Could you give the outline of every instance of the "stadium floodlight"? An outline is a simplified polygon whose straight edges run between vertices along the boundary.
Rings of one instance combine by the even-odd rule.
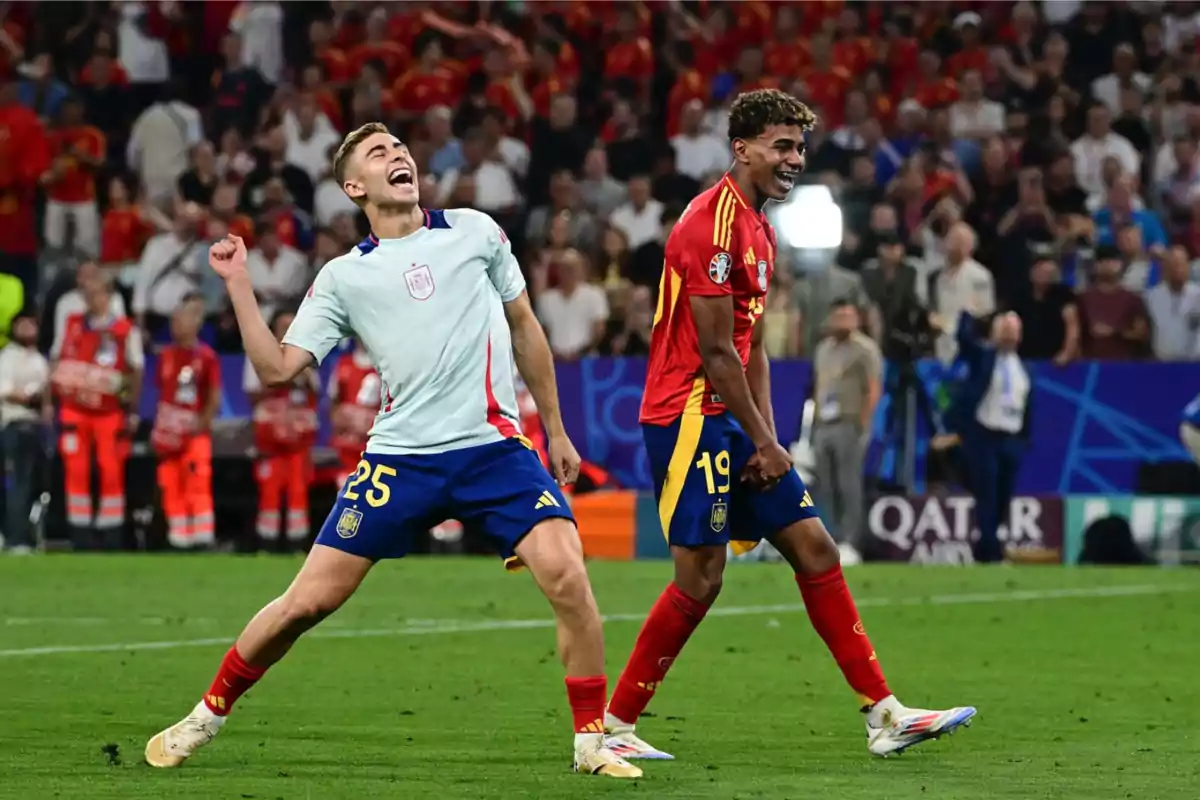
[[[829,188],[823,185],[799,185],[794,188],[786,201],[772,205],[768,212],[772,222],[783,244],[797,250],[826,250],[840,247],[843,234],[843,215]]]

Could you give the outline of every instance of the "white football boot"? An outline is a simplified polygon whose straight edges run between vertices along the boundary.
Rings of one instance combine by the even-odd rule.
[[[613,750],[620,757],[632,760],[638,759],[655,760],[674,760],[674,756],[656,748],[637,736],[633,725],[606,725],[605,745]]]
[[[608,747],[604,737],[600,735],[579,737],[576,743],[573,764],[573,770],[578,773],[626,779],[634,779],[642,777],[643,773],[641,769],[631,764]]]
[[[148,741],[145,752],[145,760],[150,766],[161,768],[173,768],[179,766],[198,749],[211,742],[227,718],[214,714],[202,700],[183,720],[157,734]]]
[[[904,707],[892,696],[880,702],[868,710],[866,725],[869,751],[875,755],[884,757],[894,754],[898,755],[908,748],[928,740],[936,739],[944,735],[952,733],[960,727],[969,726],[977,710],[973,707],[957,707],[945,710],[929,710]]]

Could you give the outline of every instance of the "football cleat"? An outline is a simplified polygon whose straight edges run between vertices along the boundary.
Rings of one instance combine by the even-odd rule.
[[[198,749],[211,741],[224,723],[225,717],[213,714],[202,701],[181,721],[157,734],[148,741],[145,751],[145,762],[151,766],[161,768],[173,768],[179,766]]]
[[[902,708],[898,711],[887,711],[883,713],[882,725],[875,726],[868,721],[867,726],[868,748],[871,753],[878,756],[898,755],[911,746],[952,733],[960,727],[969,725],[977,710],[970,706],[953,708],[946,710],[931,710]]]
[[[609,748],[617,755],[625,759],[674,760],[674,756],[658,749],[646,742],[635,734],[633,726],[608,727],[604,740],[604,745]]]
[[[573,771],[580,773],[627,779],[634,779],[642,777],[643,773],[641,769],[631,764],[604,744],[588,747],[576,748],[574,756]]]

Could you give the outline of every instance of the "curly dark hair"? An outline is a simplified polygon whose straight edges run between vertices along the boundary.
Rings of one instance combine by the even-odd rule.
[[[785,92],[775,89],[761,89],[739,94],[732,104],[729,114],[728,134],[730,141],[737,139],[752,139],[763,134],[767,128],[773,125],[799,125],[803,131],[810,131],[818,123],[814,112],[806,105]]]

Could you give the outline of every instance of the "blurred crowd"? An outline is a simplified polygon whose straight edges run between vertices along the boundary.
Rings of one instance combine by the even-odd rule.
[[[1,315],[37,305],[46,347],[77,300],[77,264],[93,259],[121,290],[113,312],[132,316],[151,343],[166,339],[168,318],[186,295],[201,293],[209,314],[203,337],[221,352],[236,352],[241,344],[218,282],[206,267],[208,243],[232,231],[248,241],[252,276],[268,316],[296,302],[321,266],[365,237],[364,221],[330,175],[331,152],[349,129],[381,119],[408,143],[419,167],[423,202],[432,207],[475,207],[495,216],[522,255],[531,294],[558,358],[647,353],[666,236],[688,201],[730,165],[724,113],[738,91],[779,86],[811,104],[822,122],[809,138],[807,181],[827,187],[843,213],[841,246],[814,253],[783,251],[767,313],[768,350],[775,358],[812,354],[832,308],[848,298],[887,356],[954,355],[954,337],[937,332],[962,311],[1016,310],[1024,322],[1023,356],[1065,362],[1078,359],[1200,359],[1200,154],[1200,6],[1181,2],[744,2],[553,2],[519,3],[244,2],[0,3],[0,273]]]

